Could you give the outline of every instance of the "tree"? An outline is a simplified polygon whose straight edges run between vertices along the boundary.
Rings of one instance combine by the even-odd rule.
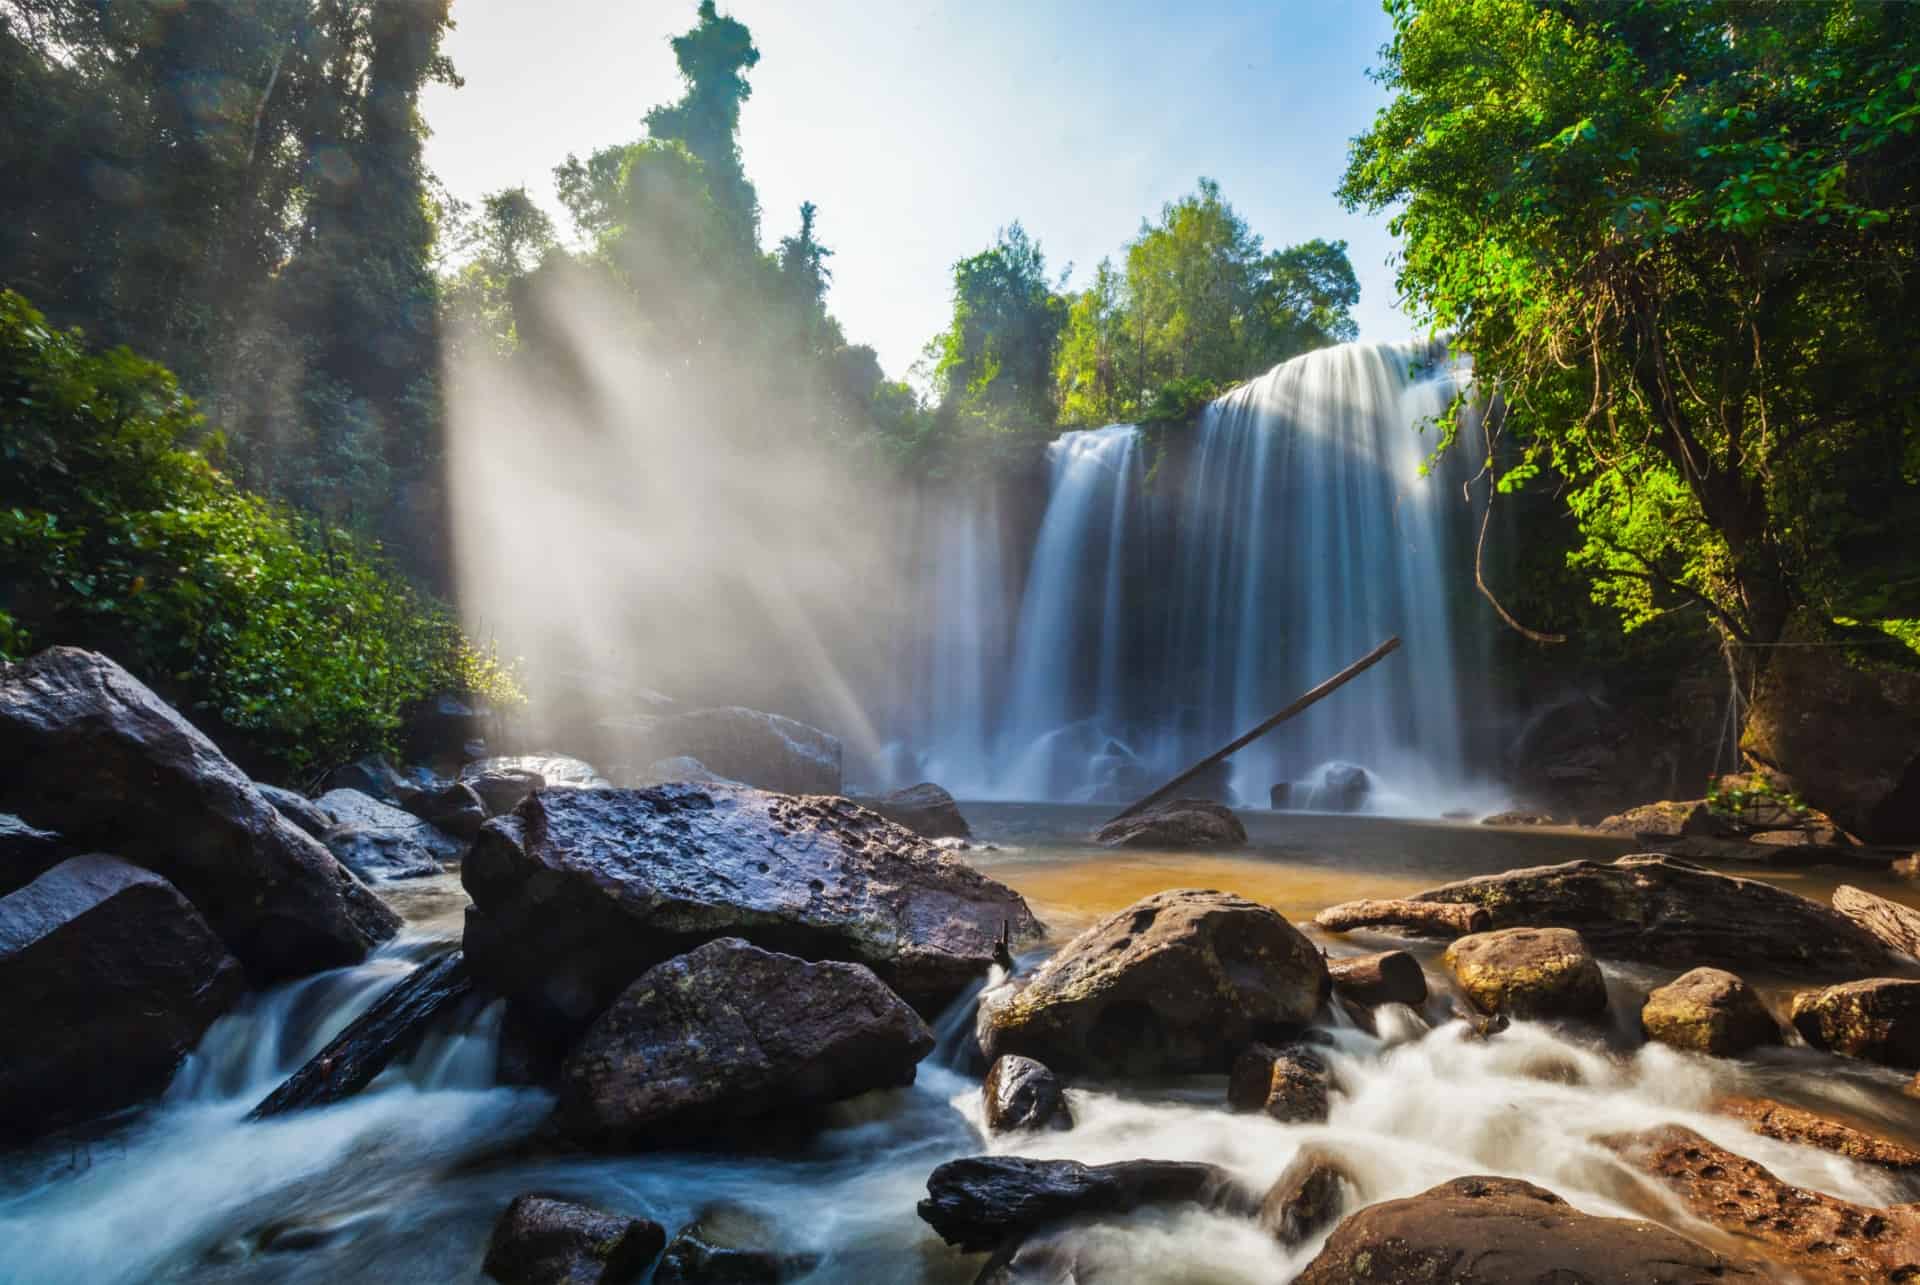
[[[1733,641],[1774,642],[1798,603],[1840,591],[1862,526],[1833,512],[1893,514],[1914,489],[1920,379],[1904,355],[1914,349],[1920,101],[1920,9],[1863,3],[1779,5],[1746,0],[1559,0],[1389,0],[1394,32],[1378,77],[1394,96],[1354,147],[1340,193],[1350,208],[1397,209],[1391,226],[1403,242],[1401,293],[1474,360],[1482,395],[1498,395],[1497,424],[1516,447],[1499,480],[1509,490],[1545,469],[1558,473],[1586,544],[1575,556],[1630,626],[1682,602],[1703,605]]]
[[[1066,318],[1065,301],[1053,291],[1041,247],[1017,221],[998,233],[993,246],[954,265],[952,325],[929,345],[942,415],[951,419],[963,413],[977,418],[997,432],[1038,433],[1050,430],[1054,422],[1052,371],[1054,345]]]
[[[670,41],[687,90],[679,102],[654,108],[645,116],[649,135],[656,140],[680,142],[705,166],[714,202],[726,217],[735,235],[751,245],[758,242],[758,205],[754,189],[745,177],[736,139],[741,106],[752,92],[745,75],[761,58],[746,27],[731,17],[719,17],[713,0],[701,0],[696,27]]]

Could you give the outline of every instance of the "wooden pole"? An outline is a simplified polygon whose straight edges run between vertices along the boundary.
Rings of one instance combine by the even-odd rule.
[[[1395,635],[1349,666],[1312,689],[1284,708],[1222,748],[1206,756],[1156,790],[1115,815],[1107,824],[1129,817],[1170,796],[1182,785],[1335,691],[1400,647],[1402,641]]]

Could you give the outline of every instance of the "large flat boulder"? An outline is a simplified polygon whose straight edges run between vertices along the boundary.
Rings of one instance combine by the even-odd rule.
[[[162,875],[190,900],[237,958],[259,979],[280,978],[357,962],[399,927],[398,917],[318,842],[287,821],[213,743],[120,666],[99,654],[61,646],[0,669],[0,806],[86,845],[106,849]]]
[[[805,959],[861,962],[923,1012],[935,1011],[987,971],[1004,924],[1016,942],[1038,938],[1041,928],[1019,895],[909,832],[842,798],[784,796],[742,787],[682,783],[637,790],[543,790],[482,829],[463,867],[462,879],[474,902],[467,919],[466,956],[477,977],[560,1029],[583,1027],[645,969],[717,938],[732,936]]]
[[[717,707],[626,723],[619,728],[616,742],[630,762],[641,764],[678,757],[694,758],[716,776],[766,790],[803,795],[839,794],[842,788],[843,748],[838,738],[795,719],[742,707]]]
[[[710,942],[644,973],[594,1023],[563,1064],[556,1118],[563,1130],[581,1145],[600,1150],[634,1149],[705,1136],[754,1120],[913,1082],[916,1064],[933,1049],[933,1036],[917,1013],[860,964],[811,963],[730,938]]]
[[[1328,970],[1318,950],[1277,912],[1240,897],[1216,891],[1172,890],[1144,899],[1101,920],[1070,942],[1025,981],[997,989],[982,998],[978,1019],[980,1044],[989,1060],[1010,1052],[1034,1058],[1064,1074],[1128,1075],[1227,1070],[1238,1053],[1256,1040],[1308,1024],[1330,992]]]
[[[93,854],[69,859],[0,901],[0,1024],[7,1051],[0,1059],[0,1138],[21,1139],[139,1102],[160,1091],[212,1021],[228,1008],[244,990],[243,971],[197,911],[163,877],[115,858]]]
[[[1685,968],[1703,965],[1818,978],[1856,977],[1886,969],[1894,958],[1881,941],[1835,910],[1765,882],[1721,874],[1663,855],[1631,855],[1606,864],[1582,860],[1466,879],[1416,895],[1414,901],[1476,905],[1485,909],[1493,927],[1562,927],[1577,930],[1596,955]]]

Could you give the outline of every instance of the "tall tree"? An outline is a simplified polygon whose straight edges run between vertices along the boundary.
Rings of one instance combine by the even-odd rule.
[[[994,431],[1044,432],[1054,424],[1052,373],[1054,346],[1066,316],[1065,301],[1052,290],[1041,245],[1017,222],[999,232],[992,247],[953,265],[953,319],[948,329],[930,344],[942,415],[949,418],[964,413],[984,419]]]
[[[696,27],[670,41],[687,90],[675,104],[658,106],[647,113],[646,124],[651,138],[681,142],[705,167],[714,201],[728,219],[736,235],[751,244],[758,244],[758,199],[744,172],[736,140],[741,106],[752,92],[745,75],[760,61],[749,30],[734,18],[719,16],[713,0],[701,0]]]

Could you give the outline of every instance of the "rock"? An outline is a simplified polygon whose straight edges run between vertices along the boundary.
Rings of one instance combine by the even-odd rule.
[[[1288,810],[1291,806],[1292,785],[1288,782],[1282,782],[1271,785],[1269,793],[1269,805],[1271,810]]]
[[[724,1204],[709,1206],[671,1241],[653,1278],[653,1285],[778,1285],[805,1275],[818,1264],[813,1255],[782,1252],[778,1247],[778,1234],[769,1221],[752,1209]]]
[[[952,795],[936,784],[925,782],[875,798],[859,800],[864,806],[926,838],[969,838],[971,832]]]
[[[1482,1012],[1518,1019],[1577,1019],[1599,1017],[1607,1007],[1606,987],[1599,965],[1578,932],[1562,928],[1513,928],[1462,937],[1449,945],[1442,961],[1466,996]]]
[[[26,886],[69,854],[63,837],[54,832],[40,829],[11,814],[0,814],[0,897]]]
[[[1839,1054],[1905,1069],[1920,1068],[1920,979],[1871,978],[1795,995],[1790,1013],[1794,1027],[1810,1045]]]
[[[403,774],[383,755],[368,755],[330,771],[322,781],[323,792],[352,791],[396,807],[401,805],[419,791],[420,785]]]
[[[1851,664],[1843,649],[1829,646],[1784,646],[1773,648],[1751,699],[1741,747],[1749,759],[1811,806],[1830,815],[1843,828],[1873,843],[1920,838],[1920,674],[1900,668]],[[1804,617],[1791,625],[1781,641],[1830,641]]]
[[[1651,992],[1641,1012],[1641,1022],[1649,1039],[1680,1049],[1722,1057],[1738,1056],[1760,1046],[1781,1042],[1778,1024],[1749,986],[1738,976],[1725,970],[1703,967],[1691,970],[1672,982]]]
[[[1890,868],[1889,873],[1894,877],[1910,882],[1920,882],[1920,853],[1913,853],[1895,860]]]
[[[454,782],[437,791],[420,793],[408,802],[405,810],[441,831],[458,839],[471,840],[489,816],[481,797],[471,785],[463,782]]]
[[[794,719],[741,707],[719,707],[646,720],[625,729],[621,741],[632,761],[647,762],[679,756],[691,757],[719,776],[764,790],[803,795],[836,795],[842,792],[843,749],[838,738]]]
[[[710,940],[731,935],[803,957],[860,961],[924,1012],[935,1012],[988,970],[1004,924],[1016,943],[1037,939],[1041,928],[1019,895],[923,840],[842,798],[790,798],[744,787],[665,785],[645,790],[543,790],[483,828],[462,870],[463,881],[475,904],[467,918],[466,949],[476,976],[562,1030],[579,1029],[645,969]]]
[[[545,786],[545,780],[539,773],[518,769],[500,769],[472,775],[462,774],[461,782],[473,789],[480,799],[489,817],[510,813],[529,795]]]
[[[1263,1044],[1253,1044],[1236,1057],[1229,1075],[1228,1102],[1233,1111],[1262,1112],[1281,1123],[1322,1123],[1328,1119],[1331,1076],[1326,1062],[1301,1044],[1277,1048]]]
[[[988,1251],[1065,1218],[1125,1214],[1150,1205],[1186,1204],[1246,1215],[1253,1213],[1258,1204],[1224,1169],[1205,1163],[1138,1160],[1089,1167],[1073,1160],[1040,1160],[1008,1156],[979,1156],[944,1163],[928,1179],[928,1196],[917,1205],[919,1214],[946,1242],[966,1252]]]
[[[1897,1171],[1920,1171],[1920,1153],[1899,1143],[1805,1109],[1769,1099],[1731,1095],[1716,1102],[1713,1108],[1717,1113],[1741,1120],[1755,1133],[1781,1141],[1823,1149],[1861,1163]]]
[[[1227,807],[1201,799],[1181,799],[1158,805],[1150,810],[1108,822],[1095,836],[1097,842],[1109,847],[1168,849],[1195,849],[1245,846],[1248,837],[1239,819]]]
[[[1032,1059],[1013,1055],[1004,1055],[995,1060],[989,1070],[983,1088],[985,1118],[990,1133],[1048,1129],[1063,1130],[1072,1128],[1073,1118],[1059,1080],[1046,1066]]]
[[[1549,826],[1563,824],[1550,814],[1523,810],[1508,810],[1483,817],[1480,821],[1482,825],[1502,827],[1520,827]]]
[[[565,1060],[555,1119],[580,1144],[599,1150],[652,1147],[677,1139],[709,1137],[719,1129],[796,1108],[832,1103],[874,1089],[912,1084],[916,1065],[933,1048],[933,1037],[921,1018],[862,965],[833,962],[813,964],[730,938],[710,942],[644,973],[598,1019]]]
[[[0,1140],[21,1140],[141,1101],[165,1088],[176,1067],[210,1025],[245,990],[242,970],[197,911],[162,877],[112,857],[91,855],[68,859],[0,901],[0,1030],[6,1031],[6,1055],[0,1058]]]
[[[462,761],[475,756],[467,753],[468,742],[484,740],[491,712],[482,704],[452,692],[442,692],[417,703],[405,713],[401,736],[410,758],[441,763]]]
[[[495,1223],[483,1267],[485,1274],[501,1285],[621,1285],[638,1279],[664,1247],[667,1235],[659,1224],[548,1196],[530,1193],[517,1196]]]
[[[1648,802],[1597,822],[1593,828],[1602,832],[1620,834],[1646,840],[1692,836],[1724,837],[1732,833],[1732,828],[1716,816],[1704,800]]]
[[[340,1101],[361,1091],[390,1063],[416,1048],[433,1019],[472,993],[472,982],[465,969],[462,954],[456,950],[422,965],[377,1000],[300,1069],[254,1108],[247,1118],[255,1120]]]
[[[1875,1209],[1784,1183],[1758,1163],[1719,1147],[1700,1135],[1677,1125],[1599,1139],[1633,1165],[1666,1185],[1690,1214],[1741,1242],[1753,1245],[1772,1265],[1820,1282],[1876,1282],[1912,1280],[1920,1273],[1920,1217],[1910,1205]]]
[[[609,784],[592,765],[581,759],[565,755],[543,753],[535,754],[490,757],[470,762],[460,769],[459,780],[469,783],[486,776],[526,774],[540,778],[543,787],[592,789],[607,789]]]
[[[1476,905],[1387,899],[1364,899],[1340,904],[1322,910],[1315,917],[1314,924],[1326,932],[1341,933],[1358,930],[1389,929],[1420,937],[1454,937],[1490,930],[1493,919],[1485,908]]]
[[[0,806],[79,844],[94,845],[160,874],[186,897],[254,976],[263,981],[354,963],[397,930],[400,920],[322,846],[281,816],[210,741],[111,659],[61,646],[0,669]]]
[[[255,782],[254,789],[283,817],[314,838],[321,838],[333,823],[326,813],[312,800],[302,794],[268,784]]]
[[[1284,1246],[1297,1247],[1313,1239],[1338,1219],[1348,1191],[1356,1186],[1340,1161],[1316,1146],[1303,1147],[1266,1193],[1258,1215],[1260,1223]]]
[[[1156,894],[1101,920],[1067,944],[1018,988],[1003,987],[982,997],[978,1019],[979,1042],[989,1059],[1011,1052],[1039,1059],[1058,1072],[1132,1076],[1171,1072],[1227,1070],[1236,1054],[1256,1039],[1308,1024],[1330,991],[1326,964],[1311,943],[1276,912],[1237,896],[1213,891],[1177,890]]]
[[[1296,1279],[1296,1285],[1428,1285],[1629,1285],[1716,1285],[1729,1279],[1766,1279],[1678,1234],[1646,1221],[1597,1217],[1583,1213],[1543,1188],[1510,1177],[1460,1177],[1412,1197],[1369,1205],[1340,1222],[1319,1254]]]
[[[633,784],[640,785],[674,782],[742,784],[716,775],[697,759],[683,755],[654,761],[643,770]]]
[[[1426,977],[1418,961],[1406,952],[1397,950],[1365,955],[1327,958],[1327,965],[1334,990],[1345,998],[1368,1007],[1396,1003],[1418,1008],[1429,997]]]
[[[1336,762],[1327,764],[1309,790],[1303,805],[1307,810],[1333,812],[1355,812],[1361,810],[1372,793],[1373,785],[1371,775],[1363,768],[1353,764]]]
[[[1576,929],[1598,955],[1683,968],[1705,965],[1816,977],[1853,977],[1885,969],[1891,957],[1882,943],[1836,911],[1764,882],[1720,874],[1662,855],[1634,855],[1605,864],[1585,861],[1522,869],[1451,883],[1417,895],[1416,902],[1476,904],[1488,910],[1493,927],[1550,926]]]
[[[322,839],[338,860],[366,880],[393,880],[431,876],[440,873],[443,861],[458,861],[466,850],[463,842],[410,813],[353,790],[341,789],[328,792],[316,802],[333,823]]]
[[[1920,912],[1850,885],[1842,885],[1833,893],[1832,902],[1835,909],[1856,923],[1891,948],[1911,957],[1920,956]]]

